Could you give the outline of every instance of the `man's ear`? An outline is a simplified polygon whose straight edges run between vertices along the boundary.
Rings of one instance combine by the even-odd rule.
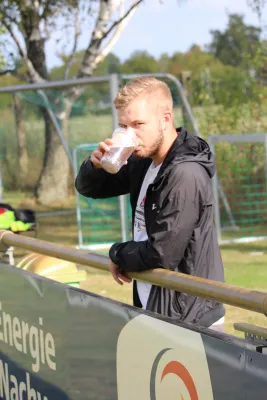
[[[172,118],[172,114],[169,112],[165,112],[162,120],[162,129],[165,130],[166,130],[167,124],[169,124],[171,122]]]

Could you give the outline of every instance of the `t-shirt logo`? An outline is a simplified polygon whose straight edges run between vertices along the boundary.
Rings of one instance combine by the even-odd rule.
[[[146,228],[145,224],[144,211],[144,207],[146,199],[146,196],[144,196],[144,197],[140,204],[137,204],[135,215],[134,225],[138,232],[144,231]]]

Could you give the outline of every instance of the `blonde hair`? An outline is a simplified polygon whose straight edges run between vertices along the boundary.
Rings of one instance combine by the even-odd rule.
[[[125,107],[133,100],[140,95],[145,94],[149,96],[153,94],[153,98],[158,99],[158,107],[171,111],[173,107],[173,102],[171,93],[169,88],[167,84],[160,80],[152,76],[143,76],[131,80],[122,88],[119,91],[114,101],[114,104],[117,110]]]

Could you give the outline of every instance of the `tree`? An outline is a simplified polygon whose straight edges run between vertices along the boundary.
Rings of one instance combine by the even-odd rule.
[[[28,165],[29,159],[27,150],[25,133],[23,117],[23,106],[21,100],[18,96],[14,95],[13,96],[9,96],[11,105],[13,102],[13,110],[15,118],[16,136],[18,163],[17,167],[18,173],[15,180],[17,185],[22,188],[25,183],[28,172]],[[13,66],[9,66],[10,60],[6,61],[2,53],[0,55],[0,60],[2,54],[2,64],[0,61],[0,70],[2,70],[0,73],[4,85],[14,85],[22,83],[25,79],[25,68],[21,63],[19,59],[15,59],[13,58],[12,62]],[[13,76],[7,77],[8,73],[12,73]],[[2,30],[2,35],[6,34],[5,30]]]
[[[18,165],[18,171],[17,182],[19,187],[23,187],[28,173],[29,164],[29,160],[27,148],[26,143],[26,138],[24,126],[23,111],[23,107],[21,99],[15,95],[13,97],[13,108],[15,117],[16,131],[17,143]]]
[[[261,28],[260,28],[245,24],[243,16],[236,14],[230,14],[227,28],[223,32],[216,30],[211,31],[212,37],[212,41],[208,48],[211,53],[225,64],[228,65],[239,67],[247,71],[254,67],[253,62],[260,46],[260,42]]]
[[[124,73],[153,73],[158,72],[158,66],[156,61],[153,56],[151,56],[148,52],[144,51],[135,51],[125,62],[121,67],[121,72]]]
[[[248,0],[247,2],[250,7],[251,7],[254,12],[256,12],[260,20],[262,15],[263,9],[267,3],[267,0]]]
[[[72,37],[67,36],[68,42],[72,42],[72,49],[65,58],[64,80],[68,78],[75,59],[75,55],[81,30],[81,19],[85,19],[88,27],[90,23],[90,17],[93,22],[92,34],[88,36],[88,45],[81,59],[75,76],[79,78],[91,76],[100,62],[105,58],[121,33],[125,25],[136,9],[143,0],[128,0],[126,11],[125,0],[39,0],[35,1],[27,0],[0,0],[0,7],[1,23],[6,32],[7,40],[15,44],[20,58],[24,64],[27,72],[25,79],[31,83],[37,83],[49,81],[51,77],[47,67],[47,62],[45,50],[45,45],[51,33],[55,31],[59,25],[64,19],[66,32],[71,32]],[[69,161],[47,110],[43,107],[41,111],[45,126],[45,151],[42,170],[36,189],[36,198],[43,204],[66,199],[68,187]],[[64,99],[57,112],[63,131],[66,135],[69,118],[74,101],[80,97],[86,88],[77,87],[64,92]],[[16,73],[15,62],[12,68],[9,64],[3,72]]]
[[[1,47],[0,50],[0,68],[4,68],[2,67],[6,64],[5,63],[2,51],[1,52]],[[0,29],[0,35],[3,35],[4,32],[3,29]]]
[[[169,68],[170,58],[168,54],[166,53],[164,53],[160,55],[158,62],[158,71],[162,73],[166,73],[169,72]]]
[[[266,85],[267,79],[267,40],[263,39],[261,42],[261,46],[258,52],[256,59],[258,74],[261,88]],[[262,16],[263,10],[267,3],[267,0],[248,0],[248,4],[257,15],[259,20],[260,25],[262,28],[263,33],[266,33],[266,26],[263,20],[262,21]],[[266,97],[265,94],[261,97]]]

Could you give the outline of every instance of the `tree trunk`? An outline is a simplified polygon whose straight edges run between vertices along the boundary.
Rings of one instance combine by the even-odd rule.
[[[23,116],[22,103],[19,97],[15,95],[13,96],[14,102],[14,110],[16,125],[17,146],[18,158],[18,162],[19,170],[16,176],[19,187],[23,187],[26,182],[26,178],[28,173],[28,164],[29,160],[26,145],[26,141],[24,125]]]
[[[47,111],[44,107],[40,109],[43,116],[45,128],[45,151],[41,173],[35,191],[35,197],[38,202],[44,205],[59,201],[62,202],[66,200],[68,192],[69,161],[64,149]],[[49,80],[49,74],[46,64],[44,40],[41,34],[39,22],[39,18],[37,14],[35,5],[31,2],[27,2],[27,4],[21,12],[23,31],[27,49],[27,55],[35,70],[42,79]]]
[[[35,196],[38,202],[45,205],[57,202],[62,202],[66,201],[68,194],[68,186],[69,166],[70,168],[69,160],[59,137],[52,123],[47,110],[42,109],[42,112],[45,124],[45,150],[43,166],[35,192]],[[69,115],[65,114],[65,118],[69,119]]]

